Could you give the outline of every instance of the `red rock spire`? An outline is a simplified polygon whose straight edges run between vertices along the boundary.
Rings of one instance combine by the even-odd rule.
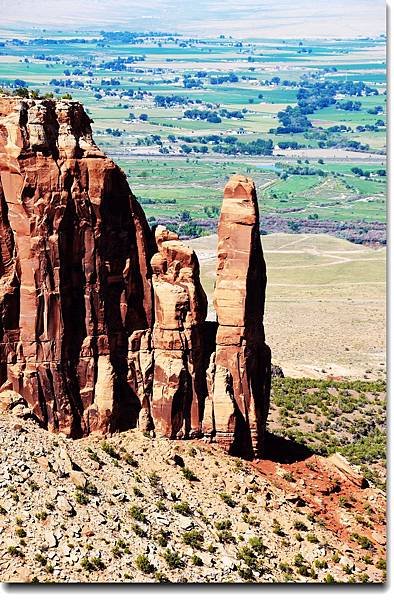
[[[225,187],[218,232],[218,260],[214,302],[218,323],[212,397],[214,417],[214,430],[217,441],[232,453],[249,455],[260,454],[262,450],[264,429],[268,411],[270,386],[270,351],[265,342],[263,322],[266,280],[266,270],[259,230],[259,214],[255,186],[251,179],[238,175],[233,175]]]

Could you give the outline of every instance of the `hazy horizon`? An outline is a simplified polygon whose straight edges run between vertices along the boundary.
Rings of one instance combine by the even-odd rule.
[[[149,0],[143,3],[132,0],[93,0],[82,6],[78,0],[35,0],[33,11],[31,0],[15,0],[11,5],[10,1],[0,0],[0,7],[2,16],[0,28],[19,29],[46,28],[52,30],[114,29],[119,28],[137,31],[162,30],[198,36],[232,35],[239,37],[271,37],[276,38],[289,37],[343,37],[350,38],[380,35],[385,32],[386,5],[383,0],[332,0],[328,3],[322,0],[300,0],[296,4],[291,0],[248,0],[242,4],[233,0],[201,0],[195,3],[188,0]]]

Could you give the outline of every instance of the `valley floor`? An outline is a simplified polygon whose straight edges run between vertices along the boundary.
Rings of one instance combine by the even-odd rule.
[[[286,376],[299,377],[325,378],[329,376],[356,379],[384,379],[386,372],[385,349],[386,323],[385,279],[386,259],[386,249],[382,247],[376,249],[358,245],[327,235],[280,234],[262,236],[268,278],[265,317],[266,339],[272,350],[272,362],[282,367]],[[212,303],[213,290],[216,268],[216,253],[217,235],[187,241],[198,254],[201,267],[201,279],[210,301],[210,317],[215,318]]]

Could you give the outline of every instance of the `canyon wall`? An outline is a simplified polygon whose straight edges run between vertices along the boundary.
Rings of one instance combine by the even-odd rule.
[[[207,299],[200,282],[197,255],[173,233],[160,226],[152,233],[142,210],[129,188],[125,174],[94,145],[89,118],[78,102],[0,97],[0,394],[13,390],[25,398],[44,427],[78,438],[93,431],[110,432],[137,427],[171,438],[210,437],[231,453],[250,456],[261,454],[269,402],[270,354],[264,340],[263,318],[266,277],[258,225],[258,206],[253,181],[234,175],[227,184],[219,226],[218,268],[214,302],[218,318],[217,323],[207,322]]]

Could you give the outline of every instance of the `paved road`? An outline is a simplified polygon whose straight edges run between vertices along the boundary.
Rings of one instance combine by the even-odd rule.
[[[235,162],[246,163],[271,168],[275,168],[275,163],[283,160],[287,162],[295,162],[301,158],[316,159],[323,158],[321,153],[312,154],[312,150],[307,156],[276,154],[274,156],[264,157],[232,156],[212,155],[203,157],[178,155],[146,154],[138,154],[114,151],[110,149],[105,150],[113,159],[132,160],[150,159],[156,161],[163,160],[161,161],[197,160],[200,162]],[[351,152],[338,154],[338,150],[330,156],[329,155],[323,156],[326,162],[362,163],[364,162],[370,164],[372,163],[385,165],[386,161],[386,156],[360,152]]]

